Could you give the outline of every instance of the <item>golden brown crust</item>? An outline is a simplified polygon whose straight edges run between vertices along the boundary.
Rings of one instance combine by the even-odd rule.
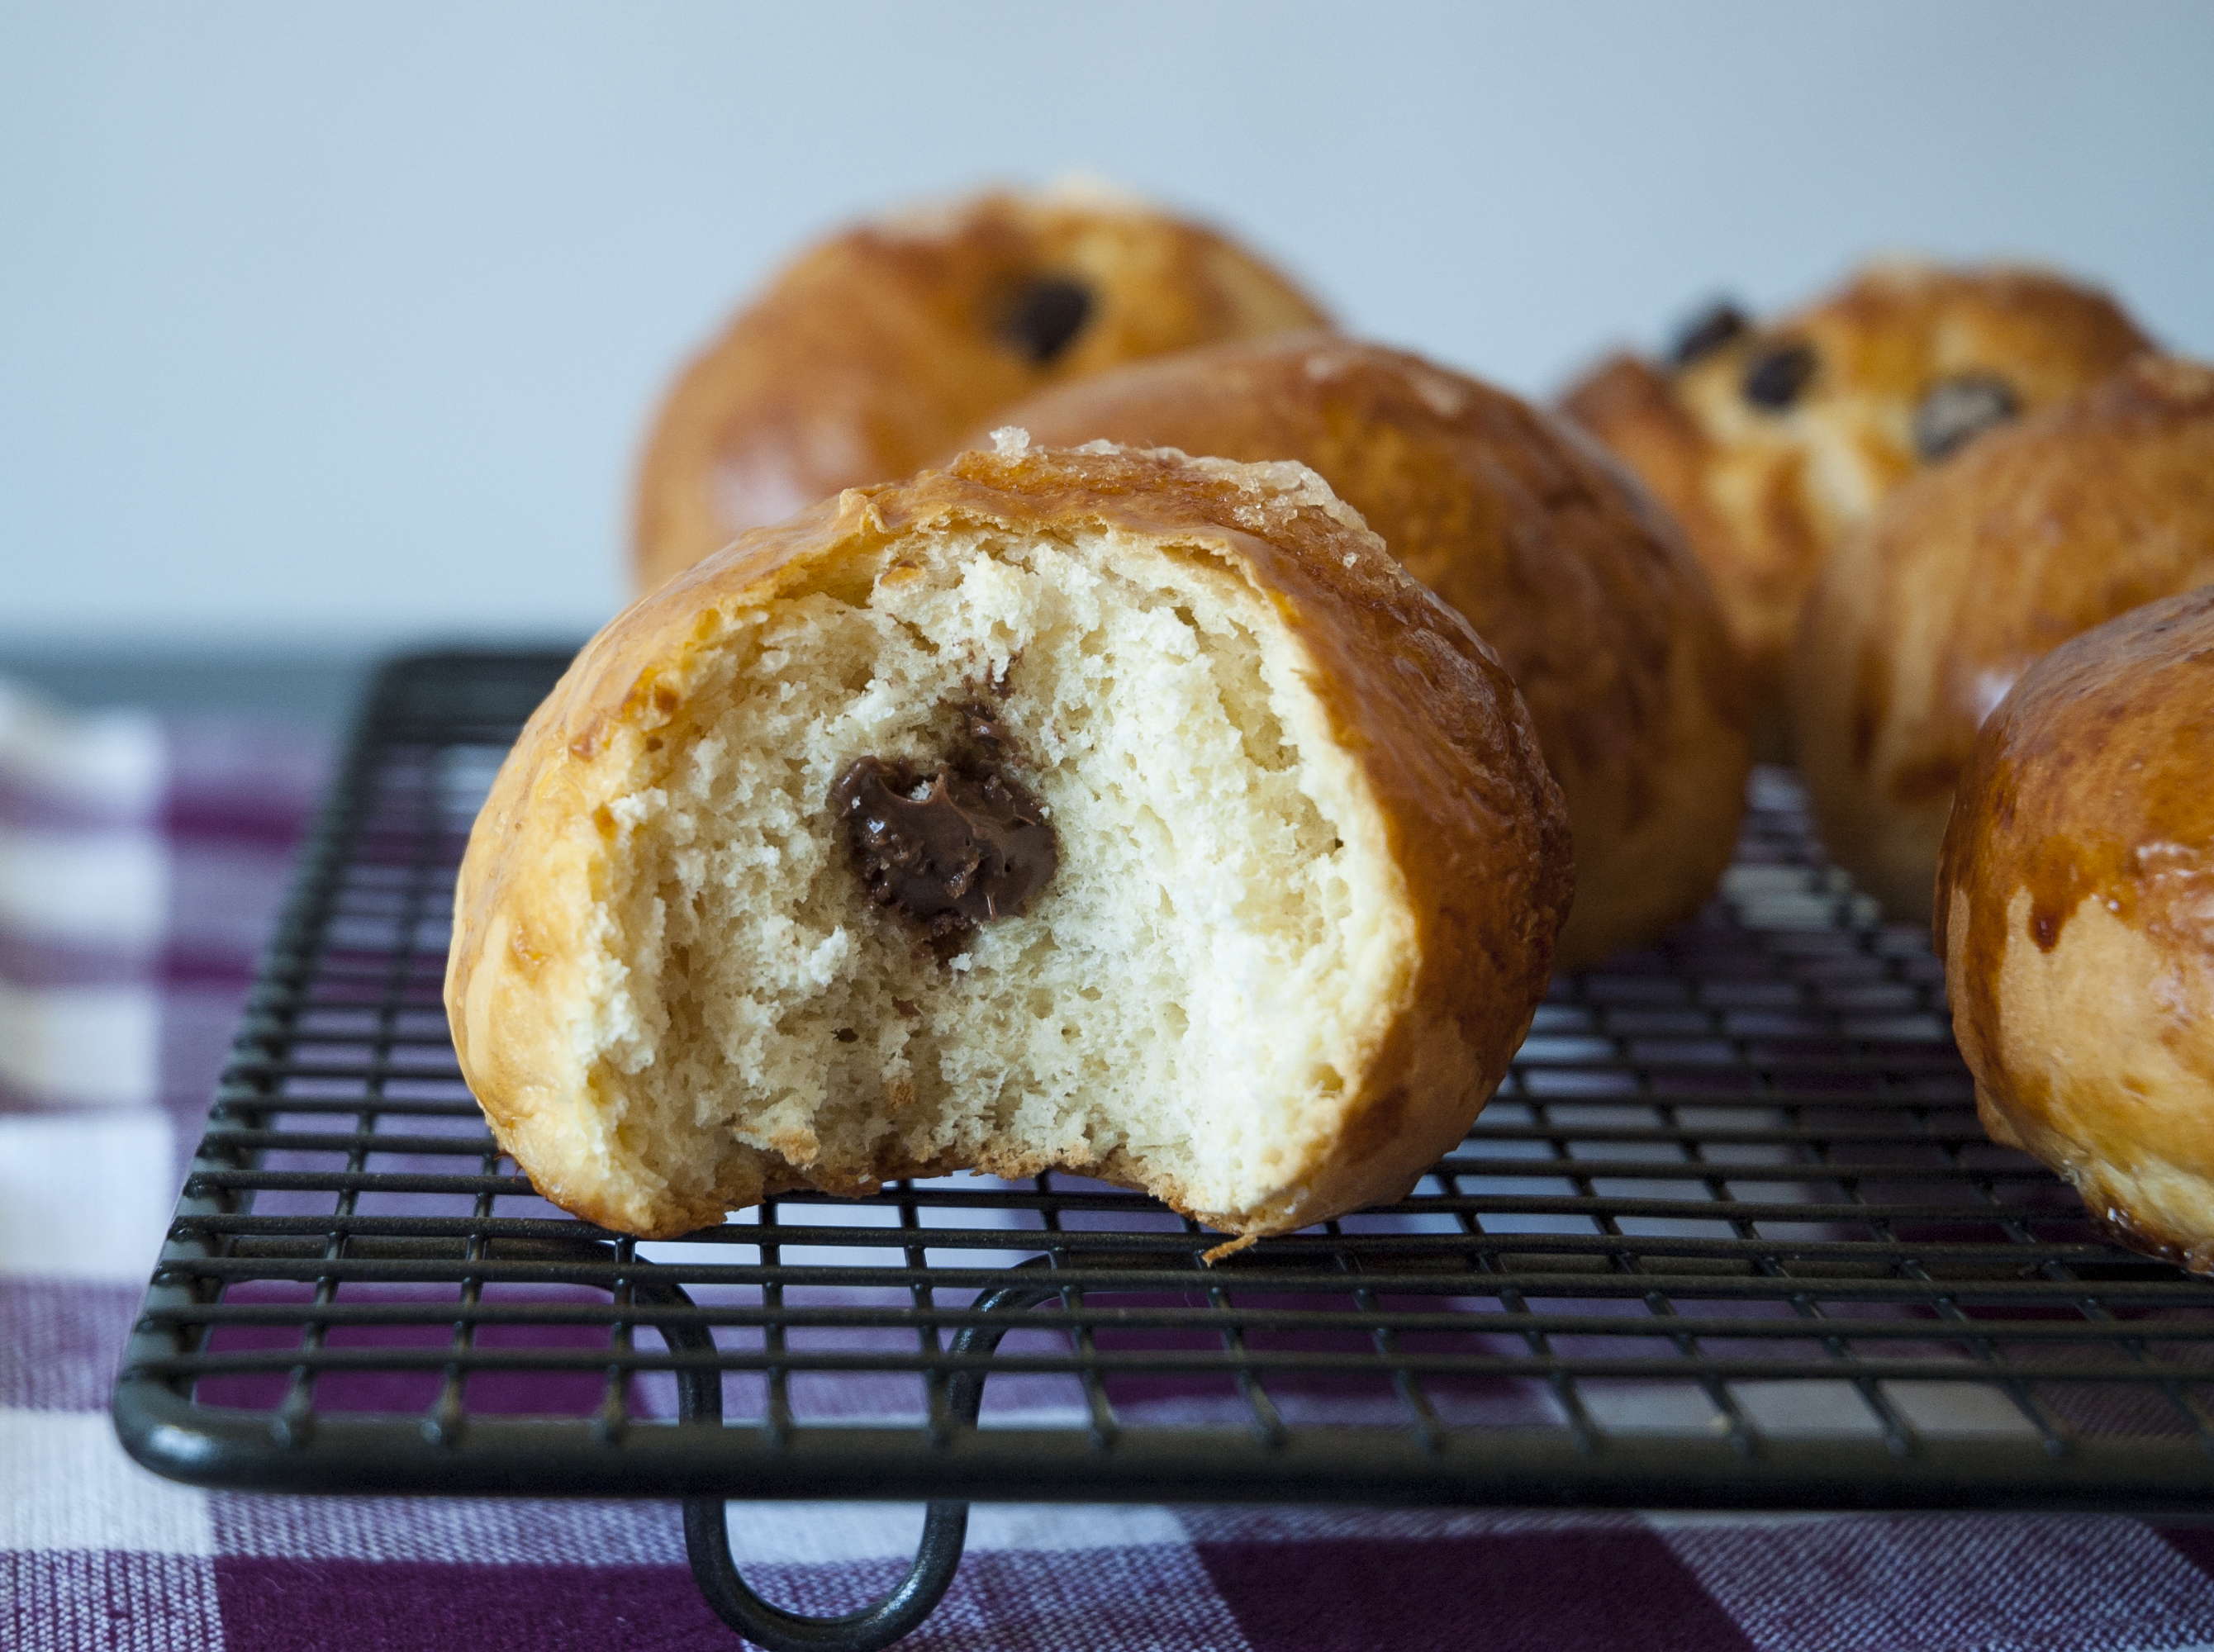
[[[2093,385],[2150,345],[2107,296],[2037,269],[1949,269],[1903,263],[1874,266],[1813,304],[1733,338],[1673,372],[1634,372],[1616,358],[1569,392],[1563,406],[1630,464],[1676,513],[1714,580],[1750,670],[1757,702],[1780,707],[1787,658],[1802,601],[1825,557],[1897,487],[1930,466],[1916,446],[1916,409],[1939,382],[1987,375],[2006,385],[2020,413],[2033,413]],[[1782,406],[1764,406],[1748,394],[1748,382],[1760,361],[1793,346],[1808,349],[1812,366],[1803,385]]]
[[[2138,609],[2062,646],[2030,668],[1977,737],[1943,845],[1936,923],[1959,1043],[1976,1079],[1979,1112],[1994,1139],[2027,1149],[2076,1184],[2091,1211],[2127,1245],[2214,1272],[2214,585]]]
[[[1896,916],[1923,921],[1953,792],[1984,719],[2027,665],[2063,641],[2127,609],[2214,578],[2214,370],[2171,358],[2145,357],[2078,399],[1979,439],[1956,461],[1913,482],[1832,558],[1806,608],[1795,664],[1793,696],[1800,748],[1819,824],[1830,851]]]
[[[590,909],[606,807],[629,786],[649,743],[680,736],[690,686],[723,633],[786,592],[847,589],[867,559],[903,535],[948,525],[999,526],[1013,534],[1108,527],[1222,564],[1263,595],[1304,651],[1337,742],[1375,800],[1414,916],[1410,988],[1361,1070],[1348,1075],[1336,1129],[1302,1184],[1268,1211],[1191,1213],[1239,1232],[1276,1232],[1404,1192],[1422,1169],[1457,1142],[1501,1076],[1542,996],[1571,884],[1567,818],[1513,682],[1465,622],[1406,578],[1337,507],[1257,492],[1239,471],[1190,463],[1176,453],[965,453],[944,470],[845,493],[776,527],[757,529],[632,605],[588,645],[524,731],[480,814],[461,872],[446,996],[458,1057],[498,1137],[549,1199],[611,1227],[661,1237],[691,1229],[782,1185],[855,1186],[926,1167],[895,1164],[798,1169],[747,1149],[733,1159],[714,1202],[676,1208],[613,1202],[591,1176],[568,1173],[593,1096],[572,1058],[569,1024],[586,991],[578,915]],[[1050,1161],[1021,1155],[981,1163],[1003,1174],[1032,1173]],[[1129,1178],[1120,1159],[1087,1172]]]
[[[1712,893],[1734,844],[1750,756],[1736,658],[1705,578],[1670,524],[1581,434],[1508,394],[1406,353],[1315,334],[1192,351],[1041,394],[1002,415],[1049,446],[1099,439],[1252,461],[1294,459],[1314,469],[1379,532],[1404,566],[1469,619],[1514,676],[1567,800],[1576,845],[1576,897],[1557,963],[1575,970],[1685,919]]]
[[[775,522],[845,487],[902,477],[948,450],[964,430],[1034,389],[1152,355],[1227,339],[1327,325],[1325,315],[1285,278],[1218,232],[1141,207],[1074,196],[993,193],[930,212],[853,228],[803,253],[684,370],[661,410],[642,458],[633,543],[639,589],[647,590],[753,526]],[[1006,337],[1007,312],[1038,278],[1074,279],[1091,295],[1091,310],[1072,340],[1046,360],[1035,360]]]

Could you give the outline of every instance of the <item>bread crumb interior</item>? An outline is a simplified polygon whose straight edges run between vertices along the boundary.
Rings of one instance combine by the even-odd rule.
[[[1286,1186],[1389,1019],[1410,919],[1375,801],[1331,737],[1301,652],[1258,594],[1216,560],[1105,531],[1034,536],[941,529],[896,540],[857,572],[727,623],[690,666],[682,707],[611,813],[613,836],[592,920],[600,990],[581,1052],[622,1171],[687,1200],[757,1198],[767,1152],[852,1185],[914,1166],[964,1163],[1020,1175],[1050,1164],[1166,1182],[1190,1210],[1245,1210]],[[1058,872],[1023,912],[982,925],[940,957],[898,912],[871,904],[828,800],[837,777],[862,756],[943,762],[963,707],[983,702],[1014,734],[1010,773],[1045,803],[1060,845]]]

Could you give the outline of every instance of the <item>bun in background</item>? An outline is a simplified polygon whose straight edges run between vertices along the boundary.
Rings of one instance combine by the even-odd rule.
[[[2175,359],[2145,356],[2086,395],[1983,437],[1956,460],[1913,481],[1826,564],[1804,613],[1792,683],[1797,741],[1817,822],[1828,850],[1897,919],[1928,921],[1932,884],[1954,791],[1983,722],[2029,664],[2068,639],[2138,606],[2214,580],[2214,370]]]
[[[845,487],[901,478],[948,450],[963,432],[1031,390],[1142,358],[1225,340],[1324,326],[1328,317],[1287,278],[1220,233],[1103,189],[1066,187],[1041,193],[994,193],[861,224],[804,251],[682,373],[659,409],[638,479],[633,545],[639,589],[649,590],[752,527],[776,522]]]
[[[1790,750],[1783,714],[1786,664],[1801,604],[1826,557],[1905,482],[1948,462],[1980,434],[2066,399],[2106,377],[2150,342],[2107,295],[2045,271],[2002,266],[1958,268],[1899,261],[1872,266],[1809,307],[1758,324],[1723,306],[1692,326],[1665,365],[1620,356],[1605,363],[1567,393],[1563,408],[1630,463],[1678,518],[1711,576],[1751,672],[1764,756],[1783,758]]]

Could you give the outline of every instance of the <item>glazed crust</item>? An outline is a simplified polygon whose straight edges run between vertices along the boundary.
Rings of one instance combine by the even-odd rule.
[[[1957,1040],[1975,1078],[1979,1115],[1994,1140],[2029,1151],[2076,1185],[2089,1208],[2128,1245],[2214,1273],[2214,585],[2143,607],[2063,645],[2028,670],[1977,739],[1946,836],[1938,885],[1937,945],[1944,957]]]
[[[805,252],[732,319],[725,333],[685,369],[661,408],[641,460],[633,544],[639,590],[649,590],[752,527],[775,522],[845,487],[902,477],[948,450],[964,430],[1036,389],[1152,355],[1228,339],[1327,325],[1327,316],[1284,277],[1218,232],[1132,205],[1079,196],[999,193],[851,229]],[[1076,280],[1091,294],[1090,314],[1064,348],[1038,361],[1006,337],[1006,317],[1029,284],[1042,278]]]
[[[1132,367],[1030,398],[1003,415],[1047,446],[1073,445],[1096,438],[1248,461],[1293,458],[1315,470],[1379,533],[1403,566],[1462,613],[1497,651],[1528,706],[1568,805],[1575,841],[1577,895],[1557,963],[1577,970],[1685,920],[1712,893],[1734,846],[1751,756],[1736,658],[1707,581],[1673,527],[1613,462],[1578,432],[1514,396],[1407,353],[1322,336],[1220,346]]]
[[[1896,488],[1929,467],[1915,446],[1915,411],[1933,383],[1961,375],[1991,374],[2009,386],[2021,413],[2035,413],[2098,382],[2150,343],[2107,296],[2043,271],[2015,268],[1946,269],[1911,263],[1873,266],[1813,305],[1743,333],[1671,373],[1618,356],[1604,364],[1564,396],[1563,409],[1626,460],[1676,515],[1712,577],[1750,670],[1756,704],[1780,719],[1787,658],[1802,602],[1825,557]],[[1745,394],[1748,371],[1763,355],[1795,344],[1810,347],[1814,367],[1803,389],[1783,407],[1759,407]],[[1764,740],[1764,756],[1785,755],[1774,738]]]
[[[1818,821],[1827,848],[1896,917],[1928,921],[1931,885],[1954,791],[1983,720],[2026,667],[2064,640],[2126,610],[2214,578],[2214,370],[2170,358],[2146,357],[2076,401],[1980,438],[1957,460],[1908,485],[1869,527],[1832,556],[1807,607],[1796,653],[1794,697],[1799,747]]]
[[[1294,506],[1172,453],[969,453],[908,482],[851,490],[779,526],[755,530],[627,609],[588,645],[523,731],[479,817],[460,875],[445,996],[460,1063],[503,1145],[550,1200],[609,1227],[664,1238],[719,1221],[724,1210],[799,1184],[851,1192],[896,1175],[953,1168],[887,1162],[798,1167],[746,1148],[712,1202],[674,1208],[627,1199],[584,1146],[594,1100],[568,1031],[588,990],[580,921],[604,872],[607,807],[635,785],[650,743],[682,740],[688,694],[719,635],[788,592],[844,589],[865,560],[902,536],[958,527],[996,527],[1016,535],[1108,527],[1225,566],[1263,595],[1303,652],[1336,738],[1374,799],[1413,916],[1404,996],[1379,1024],[1366,1065],[1347,1075],[1334,1128],[1281,1199],[1263,1210],[1188,1212],[1232,1233],[1278,1233],[1402,1193],[1462,1135],[1506,1070],[1544,993],[1572,880],[1567,818],[1525,709],[1505,671],[1465,621],[1404,575],[1342,507]],[[1018,1153],[976,1161],[1000,1174],[1032,1174],[1052,1160]],[[1131,1166],[1116,1158],[1086,1172],[1133,1182]],[[1173,1185],[1150,1189],[1185,1208]]]

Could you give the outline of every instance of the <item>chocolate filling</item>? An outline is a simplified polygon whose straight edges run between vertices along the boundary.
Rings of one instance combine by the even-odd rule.
[[[933,940],[944,939],[1021,909],[1058,870],[1058,841],[1038,799],[996,766],[1005,755],[1007,734],[993,713],[979,705],[963,708],[963,747],[954,759],[931,768],[908,760],[865,756],[852,762],[831,789],[829,807],[844,823],[853,867],[877,903],[893,907],[924,927]]]

